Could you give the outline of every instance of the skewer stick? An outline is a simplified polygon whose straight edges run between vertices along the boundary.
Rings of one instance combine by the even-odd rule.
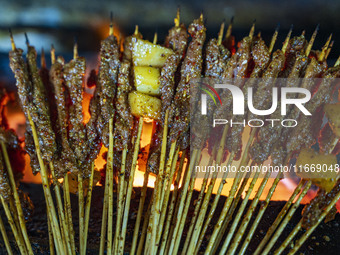
[[[27,112],[28,117],[32,131],[36,152],[39,162],[43,188],[45,195],[46,201],[48,205],[51,222],[51,224],[55,241],[57,252],[62,253],[62,252],[66,253],[64,248],[62,244],[60,228],[58,222],[56,214],[56,211],[54,206],[50,188],[48,176],[41,154],[38,137],[37,134],[34,122],[33,121],[29,112]]]
[[[215,241],[223,223],[226,217],[230,207],[233,200],[241,179],[238,173],[235,179],[234,178],[233,184],[223,208],[218,220],[219,224],[216,224],[211,238],[207,248],[207,251],[211,252],[213,245],[213,241]],[[221,182],[217,193],[207,219],[205,223],[196,248],[196,251],[202,242],[206,231],[213,216],[218,203],[219,198],[223,188],[224,184],[225,183]],[[252,128],[251,132],[240,163],[239,167],[246,165],[248,165],[249,158],[248,156],[248,152],[257,131],[257,129]],[[232,151],[227,165],[229,165],[233,162],[234,153]],[[227,177],[223,177],[224,180]]]
[[[179,154],[180,147],[178,147],[175,153],[175,155],[171,164],[171,171],[168,183],[167,184],[167,188],[164,197],[164,199],[161,211],[162,212],[161,215],[158,228],[156,240],[156,252],[159,245],[159,244],[162,232],[163,232],[163,227],[166,215],[171,188],[172,181],[175,173],[177,162]]]
[[[158,36],[157,32],[155,32],[153,40],[153,44],[157,44]]]
[[[11,247],[9,241],[6,231],[4,224],[0,215],[0,229],[2,236],[8,255],[13,255]]]
[[[153,197],[152,197],[150,202],[148,206],[146,216],[145,216],[142,228],[142,231],[140,239],[137,250],[137,255],[141,255],[142,253],[147,232],[148,224],[150,217],[151,212],[151,208],[153,201]]]
[[[250,221],[255,209],[256,209],[257,205],[265,187],[267,183],[271,173],[269,171],[263,179],[254,199],[253,200],[245,216],[244,217],[242,222],[238,231],[233,239],[233,241],[230,246],[230,248],[227,253],[231,255],[235,254],[237,248],[242,239],[243,236]]]
[[[121,226],[122,217],[124,201],[124,194],[125,184],[124,186],[125,178],[126,161],[127,153],[127,145],[125,145],[125,146],[122,153],[122,161],[118,184],[118,191],[117,212],[116,229],[115,233],[114,248],[116,252],[118,249],[118,245],[120,232]],[[144,195],[144,200],[145,198],[145,193]],[[137,232],[137,237],[138,235],[138,230]],[[133,253],[131,252],[131,254],[135,254]]]
[[[194,227],[201,207],[202,201],[206,188],[208,180],[210,174],[211,173],[207,172],[203,179],[199,195],[196,201],[196,203],[193,216],[192,217],[187,235],[183,249],[182,253],[185,254],[187,251],[191,238]],[[212,165],[213,161],[214,157],[215,158],[217,150],[215,146],[213,149],[212,155],[209,160],[208,165]]]
[[[252,39],[254,35],[255,29],[256,18],[253,22],[251,29],[249,33],[249,37]]]
[[[283,44],[282,51],[284,54],[288,46],[290,38],[292,33],[293,27],[293,26],[292,24],[285,40]]]
[[[251,182],[246,194],[245,198],[244,198],[238,211],[236,214],[235,218],[233,219],[233,223],[229,231],[221,249],[220,254],[225,254],[236,229],[237,226],[245,208],[247,204],[251,193],[254,187],[260,173],[261,172],[256,172],[254,177]],[[212,245],[208,245],[206,252],[206,254],[211,254],[209,253],[212,247]],[[215,229],[217,226],[216,224]]]
[[[187,193],[190,181],[191,173],[193,168],[196,161],[196,158],[198,154],[198,150],[196,149],[195,148],[192,154],[189,166],[189,168],[187,169],[186,176],[184,181],[184,185],[182,187],[181,196],[181,200],[180,200],[178,209],[174,231],[172,235],[170,244],[168,254],[172,254],[174,250],[177,234],[179,230],[180,225],[180,221],[182,213],[183,213],[185,200]]]
[[[170,226],[175,208],[179,186],[180,180],[181,179],[185,161],[186,155],[186,151],[183,151],[181,157],[176,177],[174,184],[174,189],[171,200],[169,210],[167,217],[163,235],[162,238],[161,246],[159,254],[164,254],[169,234]]]
[[[55,174],[54,167],[52,162],[50,162],[49,165],[52,175],[52,180],[53,178],[55,192],[57,203],[57,208],[59,217],[60,225],[62,233],[63,243],[66,248],[67,246],[68,253],[71,254],[72,254],[70,241],[69,238],[67,226],[65,219],[65,216],[62,203],[60,189],[59,184],[55,176]]]
[[[201,210],[196,223],[195,226],[188,249],[188,253],[192,253],[196,250],[198,250],[200,245],[197,245],[197,242],[198,238],[201,239],[200,233],[202,232],[202,228],[204,221],[205,216],[208,209],[208,207],[213,189],[214,186],[216,181],[217,176],[216,172],[212,177],[210,182],[202,204]],[[226,126],[223,131],[223,132],[219,146],[217,151],[216,164],[220,164],[222,160],[225,143],[229,128]],[[232,155],[231,158],[233,157]]]
[[[340,56],[339,56],[334,65],[334,67],[336,67],[340,65]]]
[[[158,175],[157,175],[155,183],[154,194],[153,192],[154,198],[152,207],[152,211],[149,224],[149,229],[151,225],[151,236],[149,236],[150,240],[149,249],[150,247],[150,254],[153,254],[155,249],[157,231],[158,229],[158,220],[160,216],[160,211],[162,207],[162,198],[163,184],[165,180],[165,176],[166,174],[164,170],[165,166],[166,155],[166,151],[168,130],[168,118],[169,112],[167,109],[165,116],[165,120],[163,128],[163,134],[162,138],[161,151],[159,167]],[[169,162],[171,162],[176,148],[176,141],[171,144],[169,155]],[[167,171],[170,171],[171,164],[167,169]]]
[[[94,162],[92,162],[91,165],[91,173],[89,181],[89,186],[87,194],[87,198],[85,206],[85,221],[84,234],[84,238],[83,249],[84,255],[86,254],[87,241],[88,235],[89,218],[90,216],[91,203],[93,187],[94,183],[93,184],[94,172]]]
[[[12,30],[9,28],[9,32],[11,43],[11,47],[13,51],[16,49],[16,48],[13,36]]]
[[[188,190],[186,201],[184,210],[181,216],[180,224],[179,229],[177,235],[173,253],[177,255],[178,251],[182,235],[184,227],[186,221],[189,208],[189,207],[191,204],[191,200],[195,183],[196,178],[191,177],[190,183],[189,186],[189,192]],[[197,159],[199,159],[199,155],[198,154]],[[191,176],[191,172],[187,174],[190,174]]]
[[[326,53],[327,55],[327,50],[331,41],[332,35],[332,33],[328,38],[328,39],[323,47],[319,56],[318,57],[318,61],[324,61],[325,59]]]
[[[102,255],[104,254],[104,250],[106,237],[106,227],[107,223],[108,207],[108,200],[109,184],[107,184],[109,181],[109,177],[108,173],[106,173],[105,177],[105,181],[104,198],[102,216],[101,233],[100,246],[100,250],[99,254]]]
[[[187,174],[191,174],[191,178],[189,186],[189,192],[188,190],[185,206],[184,211],[182,215],[181,214],[181,218],[179,230],[177,234],[174,251],[174,254],[177,254],[179,247],[183,231],[184,227],[186,221],[189,208],[189,207],[191,203],[191,199],[193,192],[193,190],[195,185],[196,177],[195,179],[192,175],[193,169]],[[195,164],[196,165],[198,165],[201,159],[201,155],[198,153],[196,157]],[[203,142],[199,151],[202,151],[203,147]]]
[[[108,223],[107,234],[108,238],[107,239],[107,254],[112,254],[112,250],[113,244],[112,245],[113,227],[113,119],[112,117],[109,121],[109,147],[107,157],[106,173],[108,177],[108,181],[105,186],[108,186]]]
[[[276,177],[269,191],[265,200],[259,210],[253,224],[248,232],[248,233],[242,246],[239,252],[239,255],[243,255],[245,253],[248,246],[254,234],[257,227],[261,220],[264,213],[265,212],[271,198],[283,174],[281,171]],[[292,154],[290,152],[286,157],[284,162],[284,166],[288,164]]]
[[[299,206],[302,199],[306,194],[310,187],[312,183],[311,181],[308,181],[305,186],[297,200],[290,209],[285,218],[282,222],[280,226],[276,231],[272,238],[270,240],[268,244],[265,248],[262,254],[268,254],[275,243],[279,237],[289,221],[292,217],[296,210]]]
[[[309,237],[317,227],[320,224],[330,211],[335,205],[340,198],[340,191],[333,199],[330,204],[326,207],[320,216],[317,220],[317,222],[305,232],[301,238],[295,242],[295,244],[293,248],[288,254],[290,255],[294,255],[299,249],[303,244]],[[298,225],[299,226],[301,226],[302,221],[301,219]]]
[[[280,26],[280,22],[277,26],[273,35],[272,38],[269,48],[268,47],[268,52],[270,53],[272,52],[275,45],[277,39],[278,33]]]
[[[229,224],[236,209],[247,185],[251,174],[249,171],[242,180],[242,181],[241,185],[237,184],[237,185],[238,190],[236,195],[232,202],[231,206],[221,228],[219,233],[220,233],[217,237],[215,243],[214,241],[214,246],[212,252],[214,255],[223,237],[223,235],[227,229]],[[242,176],[239,176],[235,178],[242,178]],[[238,185],[239,186],[241,187],[238,188]]]
[[[179,27],[180,23],[180,8],[178,8],[177,11],[176,18],[174,20],[175,26],[178,27]]]
[[[297,187],[295,189],[293,193],[285,204],[285,205],[280,212],[273,223],[268,230],[265,236],[260,243],[257,248],[254,254],[260,254],[261,251],[277,228],[281,222],[292,203],[296,197],[300,192],[302,187],[305,183],[306,182],[301,180]]]
[[[84,238],[84,201],[83,182],[83,174],[80,170],[78,173],[78,201],[79,219],[79,246],[80,254],[84,254],[83,248]]]
[[[49,242],[49,250],[50,254],[54,254],[53,255],[55,254],[54,245],[53,238],[51,222],[49,217],[47,217],[48,225]],[[46,206],[46,210],[48,213],[49,214],[48,210],[49,210],[48,206]]]
[[[1,194],[0,196],[1,202],[7,218],[12,230],[14,236],[18,246],[21,253],[22,254],[28,254],[27,250],[26,249],[24,241],[20,235],[16,226],[15,225],[14,221],[9,208],[5,200]]]
[[[134,230],[132,243],[131,248],[131,254],[135,254],[140,225],[144,208],[144,205],[146,196],[147,188],[149,177],[149,171],[147,168],[144,174],[143,187],[142,189],[137,215]],[[147,219],[144,219],[144,223],[145,221]],[[118,234],[119,236],[119,231]]]
[[[319,30],[319,24],[318,24],[307,46],[305,54],[307,56],[309,56],[311,50],[314,43],[316,37]]]
[[[327,50],[325,57],[325,59],[327,59],[331,51],[334,44],[334,40],[332,41],[331,42]]]
[[[126,234],[127,225],[129,208],[130,208],[131,196],[133,187],[134,173],[135,175],[136,166],[138,155],[142,130],[143,124],[143,120],[142,116],[139,120],[139,124],[138,128],[137,137],[135,142],[135,146],[133,155],[133,159],[131,167],[130,174],[128,182],[127,192],[125,200],[125,204],[123,218],[121,233],[120,240],[118,248],[118,254],[123,254]]]
[[[227,31],[225,36],[225,40],[226,39],[230,38],[232,32],[233,20],[234,22],[234,17],[232,17],[228,26]]]
[[[24,215],[23,212],[19,196],[18,194],[16,185],[12,168],[10,162],[7,150],[5,143],[1,140],[1,147],[8,174],[9,179],[11,186],[14,198],[16,210],[18,215],[20,227],[20,232],[22,233],[28,253],[33,255],[33,251],[31,245],[27,232]]]
[[[69,178],[68,173],[66,173],[64,179],[63,187],[64,195],[64,205],[66,217],[66,220],[68,228],[70,241],[71,243],[72,255],[75,255],[76,250],[74,238],[74,233],[72,217],[72,211],[70,198],[69,183]]]
[[[113,13],[111,10],[110,15],[110,23],[109,32],[109,36],[113,35],[114,34],[113,19]]]
[[[217,44],[220,45],[221,45],[223,38],[224,29],[225,25],[225,21],[224,23],[223,21],[220,27],[220,30],[218,34],[218,39]]]

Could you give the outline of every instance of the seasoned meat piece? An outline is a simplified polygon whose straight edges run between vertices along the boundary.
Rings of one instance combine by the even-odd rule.
[[[170,29],[168,34],[165,40],[165,46],[172,49],[179,55],[182,57],[185,52],[188,40],[188,36],[189,36],[183,23],[178,26],[175,26]]]
[[[21,49],[16,48],[15,50],[10,51],[9,55],[10,63],[10,67],[15,76],[17,89],[18,89],[18,93],[22,107],[27,118],[27,112],[29,111],[31,112],[33,107],[32,104],[32,93],[33,87],[31,81],[29,77],[28,69],[24,59],[22,56],[23,50]]]
[[[287,78],[290,74],[294,68],[295,62],[298,57],[299,56],[304,54],[305,53],[305,49],[307,45],[304,35],[301,35],[301,36],[290,39],[287,49],[285,53],[286,59],[284,66],[285,66],[281,74],[280,75],[281,78]]]
[[[0,155],[0,195],[7,201],[11,198],[12,194],[7,173],[5,170],[5,168],[3,158],[1,153]]]
[[[231,58],[228,62],[227,67],[222,74],[222,82],[230,82],[235,83],[233,84],[242,88],[244,80],[243,78],[248,76],[248,64],[250,59],[250,55],[251,43],[252,41],[250,37],[245,37],[240,43],[237,52]],[[220,95],[223,99],[223,105],[217,107],[216,111],[214,113],[214,118],[221,119],[228,119],[232,118],[232,112],[230,111],[233,101],[232,95],[228,90],[224,89]],[[235,80],[233,81],[234,76]]]
[[[302,212],[302,227],[306,229],[307,229],[315,224],[320,217],[320,216],[324,209],[340,191],[340,184],[339,181],[329,193],[326,193],[324,190],[320,190],[317,195],[310,203],[305,206]],[[328,219],[332,217],[327,217]]]
[[[86,144],[87,144],[83,153],[88,156],[86,158],[89,163],[93,162],[97,156],[100,150],[101,144],[100,138],[100,134],[97,129],[98,120],[100,117],[100,93],[101,89],[100,88],[100,84],[97,82],[98,78],[95,71],[90,74],[87,85],[92,84],[89,86],[96,86],[93,97],[91,99],[89,107],[89,111],[91,116],[89,121],[86,125],[86,139],[87,137]]]
[[[107,147],[109,146],[109,120],[114,117],[115,112],[114,101],[115,103],[116,88],[117,82],[120,63],[119,60],[119,49],[118,45],[117,40],[113,35],[111,35],[104,40],[103,40],[101,44],[100,57],[101,58],[99,71],[98,83],[100,84],[100,94],[101,116],[98,122],[98,129],[101,134],[102,143]]]
[[[118,81],[116,101],[116,114],[115,119],[114,142],[114,146],[116,150],[121,151],[126,147],[126,149],[131,138],[131,130],[133,126],[133,117],[131,114],[130,108],[128,102],[128,94],[132,89],[129,78],[131,65],[129,61],[123,61],[120,68],[118,77]]]
[[[189,128],[190,116],[190,112],[187,105],[190,105],[190,97],[191,95],[194,99],[197,92],[193,91],[189,92],[190,86],[190,80],[201,77],[202,65],[202,54],[203,44],[205,40],[205,27],[203,23],[203,19],[201,18],[194,21],[189,27],[188,31],[192,38],[188,48],[187,53],[183,62],[181,70],[181,80],[178,86],[174,100],[173,106],[170,111],[170,142],[180,139],[181,134],[182,134]]]
[[[28,50],[27,57],[29,78],[33,87],[32,96],[33,109],[30,112],[32,119],[35,124],[38,135],[40,147],[42,154],[43,159],[48,162],[52,160],[54,154],[57,150],[55,140],[55,135],[52,126],[50,118],[50,113],[49,106],[47,100],[45,88],[42,82],[37,65],[36,59],[37,55],[36,51],[33,47],[28,45]]]
[[[271,91],[271,89],[274,85],[279,73],[283,67],[285,59],[284,55],[281,50],[277,50],[273,55],[272,59],[268,67],[264,73],[262,79],[259,83],[256,91],[253,97],[253,104],[255,108],[261,110],[265,110],[270,108],[272,104],[272,94],[266,91]],[[255,119],[259,116],[255,116],[250,111],[248,114],[248,119]]]
[[[70,99],[69,102],[68,112],[69,114],[69,121],[68,134],[69,144],[75,155],[78,161],[80,161],[84,158],[83,151],[83,147],[85,146],[86,134],[85,126],[83,122],[83,113],[82,106],[84,81],[85,69],[86,69],[85,62],[85,58],[77,57],[64,66],[63,71],[63,75],[65,83],[65,86],[68,90]],[[62,118],[63,116],[59,116]]]
[[[171,106],[175,92],[175,74],[178,68],[181,59],[179,54],[171,54],[167,59],[162,69],[160,79],[160,88],[162,104],[161,115],[161,119],[159,123],[156,123],[156,128],[155,132],[152,137],[150,148],[148,163],[149,171],[154,172],[152,173],[157,173],[159,166],[159,162],[161,151],[161,144],[165,119],[166,112]]]
[[[323,153],[331,153],[336,155],[340,152],[339,150],[339,146],[334,147],[333,143],[335,139],[337,139],[336,135],[333,132],[329,123],[326,123],[325,125],[320,132],[318,139],[320,150]]]
[[[260,37],[256,37],[253,41],[251,47],[251,55],[249,56],[254,63],[254,67],[251,72],[249,79],[245,83],[242,89],[245,96],[248,96],[248,87],[253,87],[257,80],[253,78],[257,78],[261,75],[268,64],[270,59],[270,55],[267,47],[264,42]],[[235,156],[234,160],[238,160],[242,153],[242,134],[245,126],[237,124],[232,127],[228,135],[226,144],[229,151],[235,151]],[[242,123],[244,116],[234,116],[233,121],[237,123]],[[248,63],[251,61],[248,59]],[[249,67],[248,65],[248,69],[252,69]]]

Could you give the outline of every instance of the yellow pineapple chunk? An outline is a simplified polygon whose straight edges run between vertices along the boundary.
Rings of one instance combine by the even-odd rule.
[[[328,192],[333,188],[336,183],[337,178],[336,177],[338,173],[336,156],[332,154],[320,154],[312,149],[308,148],[304,148],[306,149],[302,149],[297,159],[296,165],[297,167],[297,175],[304,179],[311,180],[313,184],[314,184],[322,188]]]
[[[139,39],[134,43],[132,54],[134,67],[135,66],[143,66],[162,67],[164,64],[166,60],[169,55],[173,54],[172,50],[150,42],[145,40]]]
[[[143,93],[155,96],[159,96],[160,94],[160,72],[158,68],[141,66],[135,66],[134,69],[134,78],[136,90]]]
[[[336,103],[338,104],[326,104],[324,108],[324,110],[329,121],[331,127],[334,133],[337,137],[340,137],[340,103]]]
[[[130,93],[129,94],[128,98],[131,111],[133,115],[138,117],[142,116],[158,120],[160,119],[161,104],[161,100],[155,97],[151,96],[135,91]]]

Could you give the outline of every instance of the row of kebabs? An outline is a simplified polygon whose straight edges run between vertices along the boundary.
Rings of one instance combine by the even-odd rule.
[[[289,78],[284,86],[296,86],[295,78],[326,78],[319,82],[309,79],[299,81],[300,86],[313,91],[313,98],[305,107],[313,114],[313,118],[302,115],[295,109],[289,109],[286,118],[298,120],[298,126],[293,129],[268,125],[258,130],[255,141],[250,148],[250,156],[256,163],[261,163],[271,156],[274,164],[282,164],[287,153],[298,151],[304,147],[309,147],[315,142],[320,130],[324,104],[329,102],[336,85],[335,78],[339,77],[340,67],[328,68],[325,60],[330,50],[328,43],[321,51],[310,50],[315,36],[308,42],[303,34],[290,39],[290,33],[282,49],[273,52],[273,41],[268,48],[260,34],[255,36],[253,31],[236,45],[229,29],[223,41],[221,35],[206,42],[206,30],[202,16],[190,25],[188,29],[176,19],[174,27],[170,30],[163,47],[156,45],[157,55],[151,43],[142,40],[142,36],[138,31],[124,40],[124,51],[120,52],[120,44],[112,34],[102,42],[100,53],[100,66],[98,72],[92,70],[88,86],[96,85],[95,92],[90,104],[91,119],[85,124],[83,120],[82,96],[84,90],[85,60],[77,55],[76,50],[73,60],[66,64],[61,57],[54,59],[50,71],[43,64],[40,70],[37,66],[35,49],[28,44],[26,62],[22,50],[15,48],[10,52],[10,65],[16,77],[19,95],[26,117],[29,113],[37,127],[43,159],[47,162],[53,161],[58,175],[62,177],[66,171],[83,171],[88,176],[89,165],[97,156],[101,145],[108,147],[109,139],[109,119],[114,117],[114,144],[117,160],[122,149],[130,149],[130,143],[136,121],[133,115],[138,116],[143,115],[131,94],[136,90],[136,66],[143,66],[143,57],[161,59],[154,65],[159,71],[158,79],[159,85],[158,101],[160,106],[155,109],[144,109],[145,116],[154,117],[158,124],[152,140],[148,162],[148,168],[151,172],[158,173],[162,132],[167,109],[169,113],[169,130],[168,144],[177,141],[182,150],[188,148],[190,139],[189,135],[191,120],[192,132],[191,143],[194,148],[200,148],[212,137],[220,137],[222,132],[217,129],[209,135],[211,119],[203,117],[190,118],[190,99],[198,97],[197,88],[192,88],[190,81],[203,75],[214,79],[231,81],[238,86],[246,93],[251,81],[243,78],[264,78],[256,86],[253,105],[258,109],[268,109],[271,105],[271,89],[274,84],[273,79],[282,78]],[[242,155],[242,140],[243,126],[238,125],[229,129],[225,151],[234,153],[236,161]],[[231,119],[232,96],[224,90],[220,96],[226,99],[222,105],[213,109],[215,118]],[[33,170],[39,170],[30,128],[27,124],[26,139],[26,149],[30,155]],[[327,147],[332,139],[322,135],[322,146]],[[281,119],[279,112],[275,112],[270,119]],[[249,111],[248,118],[254,117]],[[328,132],[330,138],[334,132]],[[201,130],[194,130],[199,126]]]

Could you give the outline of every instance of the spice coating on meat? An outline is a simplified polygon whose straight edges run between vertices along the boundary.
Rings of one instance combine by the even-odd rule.
[[[340,191],[340,184],[339,181],[329,193],[327,193],[323,190],[320,190],[316,197],[308,204],[305,206],[302,212],[302,227],[306,229],[307,229],[316,224],[316,223],[320,217],[321,213],[323,212],[325,207],[330,204],[330,203],[333,199]]]
[[[66,88],[68,89],[70,100],[68,108],[69,114],[69,124],[68,133],[69,143],[78,161],[80,161],[84,158],[83,151],[83,147],[85,146],[86,132],[83,120],[82,100],[83,100],[83,85],[86,66],[85,65],[85,59],[79,57],[72,60],[64,66],[63,70],[63,74]]]
[[[12,192],[10,187],[8,178],[7,173],[5,170],[4,163],[2,155],[0,155],[0,195],[5,199],[3,200],[7,201],[11,198]]]
[[[290,74],[294,68],[295,63],[298,56],[305,54],[306,42],[305,38],[302,34],[301,36],[290,39],[287,49],[285,53],[286,58],[285,65],[283,72],[280,75],[280,77],[285,78],[287,78]]]
[[[42,153],[42,157],[45,161],[49,162],[53,157],[54,153],[56,152],[55,135],[51,124],[49,106],[47,101],[45,89],[40,76],[36,60],[37,54],[33,46],[28,46],[27,60],[28,64],[28,70],[30,78],[33,88],[32,94],[32,98],[33,108],[30,112],[32,119],[35,124],[38,135],[40,147]]]
[[[87,145],[84,149],[84,155],[87,155],[88,162],[93,162],[97,156],[100,150],[101,145],[100,140],[100,134],[97,129],[98,121],[100,117],[100,94],[100,85],[97,81],[97,76],[96,72],[92,69],[90,78],[88,80],[87,85],[92,87],[95,85],[95,89],[94,94],[90,101],[89,110],[91,116],[89,121],[86,125],[86,135],[87,139],[86,141]]]
[[[267,47],[264,42],[260,37],[256,37],[252,42],[251,47],[251,51],[247,61],[248,65],[246,70],[245,67],[242,75],[250,72],[251,66],[249,68],[250,57],[255,64],[254,67],[251,71],[250,78],[246,80],[242,88],[244,95],[247,96],[249,87],[255,87],[254,84],[257,80],[253,78],[258,78],[262,73],[267,66],[270,60],[270,55]],[[244,128],[243,124],[236,124],[230,129],[227,139],[227,148],[230,152],[233,151],[235,152],[235,156],[234,160],[238,160],[242,153],[242,135]],[[233,122],[238,123],[242,123],[243,119],[243,116],[236,116],[233,118]],[[248,54],[249,53],[245,53],[244,60]]]
[[[56,116],[56,128],[55,126],[56,143],[58,147],[58,150],[53,160],[55,172],[58,178],[64,177],[64,174],[68,171],[77,172],[77,165],[76,158],[74,152],[70,147],[68,131],[69,123],[69,114],[67,102],[69,101],[68,94],[68,90],[65,86],[65,83],[63,69],[63,62],[61,58],[57,58],[59,59],[56,63],[52,64],[50,71],[50,81],[53,87],[54,93],[54,101],[57,113]]]
[[[206,30],[202,19],[197,19],[190,25],[188,31],[192,38],[192,40],[188,46],[187,53],[183,62],[181,70],[181,80],[178,86],[174,100],[173,108],[171,108],[170,115],[171,126],[170,135],[170,141],[173,142],[180,138],[180,135],[184,132],[189,128],[190,116],[190,111],[188,110],[188,106],[190,103],[190,96],[195,97],[195,91],[189,91],[190,87],[190,80],[201,77],[202,65],[202,52],[203,46],[205,39],[206,34],[205,30]]]
[[[100,57],[100,64],[98,80],[101,89],[100,96],[101,116],[100,120],[98,124],[98,129],[101,134],[102,141],[105,147],[109,147],[109,120],[114,117],[115,111],[114,103],[115,99],[118,74],[120,64],[119,59],[119,50],[116,38],[112,35],[111,35],[104,40],[103,40],[101,44]]]
[[[116,101],[116,114],[115,119],[114,142],[114,146],[116,150],[121,151],[126,147],[130,141],[131,135],[131,129],[133,125],[133,117],[131,114],[130,108],[128,102],[128,95],[132,88],[130,82],[129,78],[131,65],[129,61],[123,61],[120,68],[118,78],[117,92]]]
[[[185,51],[187,44],[188,40],[188,36],[189,36],[183,23],[178,26],[175,26],[169,30],[169,32],[165,40],[165,46],[172,49],[179,55],[182,57]]]

